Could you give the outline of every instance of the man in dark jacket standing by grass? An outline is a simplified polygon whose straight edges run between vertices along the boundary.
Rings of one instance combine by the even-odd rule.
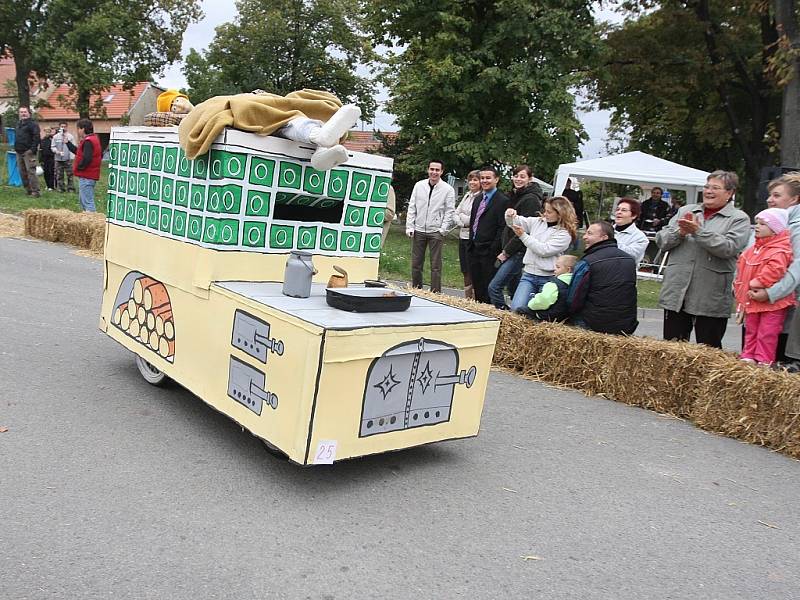
[[[20,107],[18,112],[19,118],[15,131],[15,141],[14,148],[16,153],[17,163],[22,181],[28,195],[36,198],[40,197],[40,191],[38,177],[36,173],[37,161],[37,154],[40,142],[40,130],[38,124],[31,119],[30,109],[26,107]]]
[[[632,335],[638,326],[637,313],[636,263],[633,257],[618,248],[614,236],[614,229],[608,222],[598,221],[588,227],[583,238],[586,250],[583,257],[575,266],[567,300],[572,323],[597,332]]]

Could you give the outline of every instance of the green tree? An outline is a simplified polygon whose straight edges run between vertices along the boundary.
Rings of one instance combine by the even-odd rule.
[[[0,5],[0,56],[8,52],[13,55],[16,67],[15,78],[19,106],[30,106],[30,78],[33,71],[41,75],[46,75],[48,68],[48,55],[36,51],[44,44],[41,33],[46,20],[47,8],[50,3],[46,0],[1,0]]]
[[[473,0],[469,2],[454,0],[375,0],[367,4],[368,22],[378,41],[390,47],[381,76],[391,94],[386,110],[395,115],[400,131],[396,144],[402,149],[395,163],[398,172],[421,174],[432,157],[444,159],[448,171],[460,174],[488,162],[503,166],[527,161],[539,175],[550,176],[560,162],[573,160],[585,134],[576,116],[573,92],[578,73],[592,61],[597,39],[589,0]]]
[[[374,56],[370,41],[359,29],[359,0],[239,0],[236,4],[238,11],[235,21],[217,27],[214,39],[204,54],[192,49],[186,61],[184,70],[189,86],[189,94],[193,101],[202,101],[212,96],[248,92],[258,89],[284,95],[292,91],[308,88],[321,89],[335,94],[343,101],[357,104],[368,119],[375,111],[374,84],[355,72],[358,65],[370,62]]]
[[[624,2],[629,18],[620,26],[611,29],[605,38],[604,56],[588,79],[600,107],[613,110],[612,127],[629,135],[628,149],[639,149],[705,170],[724,168],[744,174],[743,207],[751,214],[756,208],[760,169],[775,163],[777,156],[781,94],[780,86],[773,75],[778,36],[769,3],[758,0],[663,0]]]
[[[47,6],[47,21],[42,35],[45,41],[38,50],[51,56],[49,74],[54,83],[67,83],[71,91],[67,97],[54,99],[63,106],[75,109],[83,118],[102,113],[102,101],[90,107],[90,96],[101,93],[119,82],[130,88],[138,81],[150,81],[154,73],[162,71],[165,66],[179,59],[183,34],[189,24],[202,16],[198,0],[85,0],[78,2],[71,0],[52,0]]]

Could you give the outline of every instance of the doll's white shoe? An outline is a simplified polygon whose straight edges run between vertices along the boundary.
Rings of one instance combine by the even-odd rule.
[[[312,155],[311,160],[311,164],[315,169],[325,171],[340,165],[348,160],[348,153],[346,148],[341,145],[335,145],[331,147],[318,147]]]
[[[318,129],[316,129],[310,133],[310,141],[322,147],[331,147],[337,144],[342,137],[353,127],[355,126],[361,115],[361,109],[354,105],[344,105],[325,123]]]

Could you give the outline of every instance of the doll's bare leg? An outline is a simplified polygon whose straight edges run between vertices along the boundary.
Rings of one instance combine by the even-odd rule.
[[[354,105],[344,105],[319,129],[310,131],[310,141],[322,147],[330,147],[336,145],[339,141],[357,122],[361,115],[360,109]]]
[[[329,148],[318,147],[316,151],[312,154],[311,161],[311,166],[318,170],[328,170],[337,166],[347,161],[348,157],[348,153],[345,147],[341,145],[336,145]]]

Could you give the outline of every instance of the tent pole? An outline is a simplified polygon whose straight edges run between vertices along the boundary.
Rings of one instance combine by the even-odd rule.
[[[596,216],[596,220],[601,220],[601,217],[603,205],[603,201],[605,186],[605,181],[601,181],[601,185],[600,196],[598,203],[598,207]]]

